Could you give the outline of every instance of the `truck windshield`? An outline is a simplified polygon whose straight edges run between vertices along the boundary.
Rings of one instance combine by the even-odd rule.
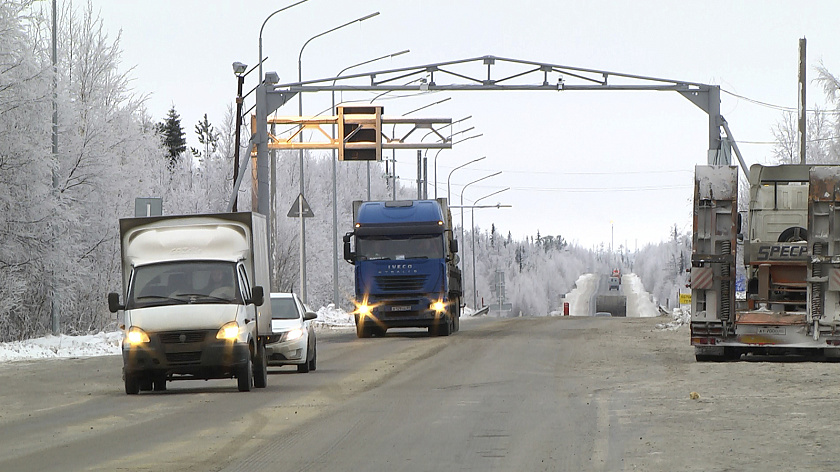
[[[126,309],[177,304],[198,303],[242,303],[242,297],[236,280],[234,263],[221,261],[178,261],[140,266],[134,269]]]
[[[443,235],[416,235],[411,237],[379,236],[373,237],[369,236],[357,238],[356,243],[356,255],[361,260],[394,260],[417,259],[439,259],[444,257]]]

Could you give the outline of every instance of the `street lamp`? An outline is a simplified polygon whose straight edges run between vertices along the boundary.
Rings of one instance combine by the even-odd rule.
[[[263,80],[263,73],[262,64],[263,60],[262,45],[262,36],[263,30],[267,22],[270,18],[276,14],[308,1],[309,0],[301,0],[297,2],[275,11],[267,16],[261,26],[259,34],[259,45],[258,43],[259,53],[258,63],[259,69],[259,81],[262,82]]]
[[[483,157],[472,160],[453,169],[450,172],[447,178],[447,201],[451,203],[451,191],[450,182],[451,176],[455,171],[468,165],[472,163],[477,162],[486,158],[484,155]]]
[[[303,301],[307,303],[306,270],[305,227],[305,220],[302,213],[299,215],[300,227],[300,294]],[[348,22],[318,34],[308,39],[300,49],[298,61],[298,82],[302,82],[302,54],[306,46],[315,39],[355,23],[364,21],[380,14],[376,12]],[[299,186],[300,198],[304,199],[304,151],[301,147],[299,151]],[[302,93],[298,93],[299,103],[299,116],[302,116]],[[300,133],[299,140],[303,143],[303,133]]]
[[[241,131],[242,123],[242,108],[243,102],[242,91],[247,68],[246,64],[239,62],[235,62],[231,65],[237,78],[236,117],[234,160],[233,182],[237,182],[239,167]],[[232,204],[232,211],[237,212],[237,199],[235,193]]]
[[[466,184],[462,188],[460,196],[461,216],[461,240],[464,241],[464,221],[463,200],[464,190],[471,185],[478,182],[498,175],[502,173],[502,170],[493,174],[487,175],[478,179],[472,181]],[[463,260],[461,269],[463,270]]]
[[[511,188],[509,187],[486,195],[474,201],[471,210],[471,242],[472,264],[472,287],[474,303],[472,308],[476,309],[477,307],[476,272],[475,241],[474,209],[478,202],[484,199],[508,190]]]
[[[434,160],[435,187],[435,199],[437,199],[437,168],[436,164],[438,155],[444,149],[440,149],[435,155]],[[470,136],[457,141],[452,143],[452,147],[453,146],[460,143],[470,139],[477,138],[483,136],[483,132],[479,134]],[[449,201],[449,182],[447,179],[447,185],[448,189],[447,198]],[[469,128],[466,132],[474,128]],[[450,174],[451,177],[451,171]]]
[[[332,235],[333,243],[333,303],[338,308],[338,251],[337,206],[337,173],[336,164],[337,158],[336,153],[336,149],[332,149],[332,179],[333,195],[332,193],[333,229]],[[401,51],[365,61],[349,66],[341,70],[336,76],[336,80],[333,81],[333,86],[340,76],[349,69],[363,65],[383,59],[389,58],[410,52],[406,49]],[[368,200],[370,200],[370,161],[366,161],[368,172]],[[335,113],[335,90],[332,91],[332,113]],[[335,139],[335,124],[332,127],[332,138]]]

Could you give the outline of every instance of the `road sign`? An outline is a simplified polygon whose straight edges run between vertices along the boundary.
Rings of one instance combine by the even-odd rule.
[[[141,217],[162,216],[162,198],[156,197],[152,197],[148,198],[135,198],[135,217]]]
[[[691,294],[689,293],[680,293],[679,296],[679,301],[680,305],[690,305],[691,303]]]
[[[303,217],[314,217],[314,214],[309,205],[302,194],[299,195],[292,205],[286,216],[296,218],[301,216],[301,212]]]

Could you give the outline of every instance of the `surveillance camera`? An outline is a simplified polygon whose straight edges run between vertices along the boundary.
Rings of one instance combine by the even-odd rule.
[[[265,77],[265,81],[269,84],[275,84],[279,82],[280,81],[279,76],[277,73],[272,71],[273,72],[266,72]]]

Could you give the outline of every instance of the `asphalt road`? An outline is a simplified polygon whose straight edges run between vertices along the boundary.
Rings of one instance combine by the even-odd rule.
[[[427,337],[422,331],[393,331],[384,338],[357,340],[353,331],[319,332],[318,371],[300,375],[291,367],[273,368],[268,388],[238,393],[235,380],[169,382],[167,391],[125,396],[120,376],[121,360],[118,356],[0,364],[0,471],[137,470],[429,471],[684,470],[838,470],[836,429],[840,415],[832,405],[840,389],[837,365],[807,362],[747,362],[700,364],[694,362],[686,327],[670,332],[654,327],[666,319],[560,317],[464,320],[461,331],[450,337]]]

